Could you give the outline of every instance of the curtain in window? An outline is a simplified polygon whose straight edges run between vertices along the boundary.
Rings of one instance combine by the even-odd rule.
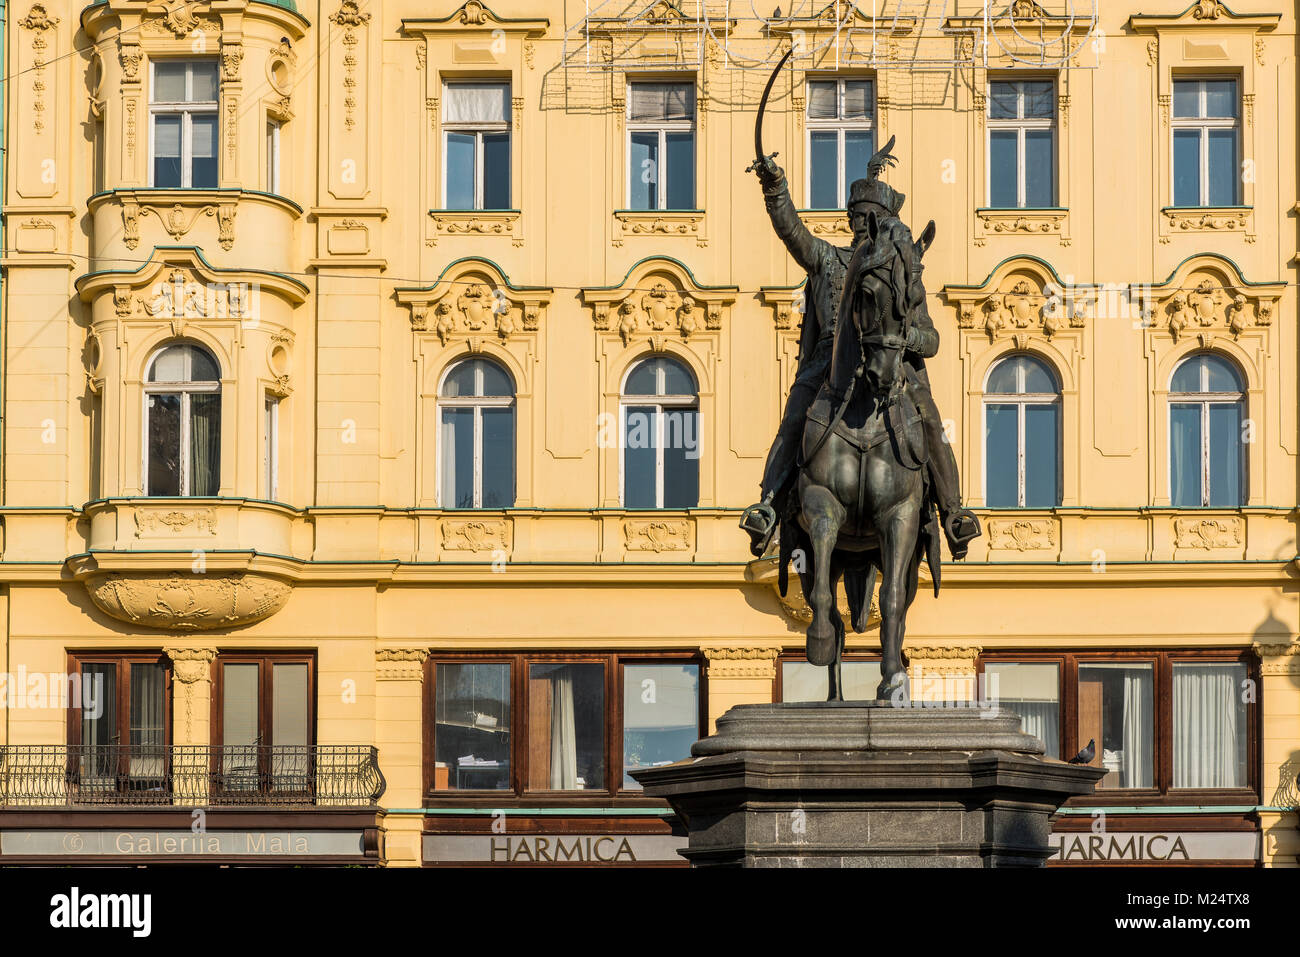
[[[1055,701],[1031,701],[1018,700],[1002,702],[1021,717],[1023,731],[1036,737],[1043,741],[1046,749],[1046,754],[1051,757],[1059,757],[1060,728],[1059,723],[1060,704]]]
[[[192,472],[190,494],[198,496],[214,496],[218,494],[219,482],[220,398],[220,394],[193,394],[190,398],[191,418],[190,445],[190,459]]]
[[[130,667],[130,742],[129,773],[132,778],[162,779],[164,771],[164,675],[162,666],[157,664],[132,663]]]
[[[572,790],[577,788],[577,744],[572,670],[565,668],[554,671],[549,678],[551,689],[551,750],[549,787],[553,790]]]
[[[465,123],[502,123],[508,121],[509,113],[508,99],[509,95],[509,85],[494,83],[455,83],[447,86],[446,100],[443,109],[443,121],[448,124]]]
[[[632,122],[691,120],[694,116],[694,88],[692,84],[676,83],[636,83],[631,85],[628,94],[628,119]]]
[[[1153,750],[1153,691],[1150,671],[1143,669],[1125,670],[1123,677],[1123,710],[1122,729],[1123,749],[1120,788],[1147,788],[1152,786]]]
[[[833,83],[818,83],[810,84],[808,92],[807,110],[809,119],[830,120],[838,118],[837,85]]]
[[[1174,747],[1173,788],[1219,788],[1244,786],[1239,748],[1244,749],[1244,736],[1240,721],[1242,717],[1236,690],[1237,671],[1245,672],[1240,666],[1208,665],[1175,665],[1173,669],[1173,741]]]
[[[84,789],[87,785],[108,783],[110,787],[116,775],[117,713],[116,665],[110,664],[87,664],[82,667],[82,682],[92,684],[91,707],[86,707],[86,696],[83,690],[81,740],[83,752],[80,764],[81,783]]]

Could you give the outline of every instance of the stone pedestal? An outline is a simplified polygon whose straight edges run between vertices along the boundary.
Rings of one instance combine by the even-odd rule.
[[[689,845],[682,853],[695,866],[795,867],[929,866],[950,867],[1039,867],[1049,856],[1050,818],[1068,797],[1090,794],[1105,770],[1043,758],[1043,743],[1020,730],[1020,717],[1009,711],[970,707],[899,707],[877,702],[736,705],[718,720],[717,733],[694,744],[692,760],[632,773],[648,795],[667,799],[689,830]]]

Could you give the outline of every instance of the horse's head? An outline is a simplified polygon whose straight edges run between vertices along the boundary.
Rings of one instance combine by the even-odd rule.
[[[901,384],[902,362],[910,320],[924,304],[924,291],[921,281],[921,257],[933,241],[935,228],[932,220],[911,249],[899,249],[868,270],[861,280],[864,293],[859,332],[863,355],[865,384],[875,395],[892,394]],[[868,217],[867,231],[873,250],[880,235],[880,225],[873,211]]]

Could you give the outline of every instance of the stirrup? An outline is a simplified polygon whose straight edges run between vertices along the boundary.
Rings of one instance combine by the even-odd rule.
[[[777,519],[775,509],[765,501],[747,507],[741,517],[739,525],[751,538],[751,553],[760,558],[766,551],[776,531]]]
[[[953,560],[961,560],[966,557],[968,550],[968,543],[982,534],[978,517],[968,509],[960,508],[945,516],[943,526]]]

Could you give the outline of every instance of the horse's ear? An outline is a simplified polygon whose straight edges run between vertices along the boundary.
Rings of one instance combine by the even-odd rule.
[[[935,222],[931,219],[916,244],[916,249],[918,258],[922,257],[932,244],[936,234]]]

